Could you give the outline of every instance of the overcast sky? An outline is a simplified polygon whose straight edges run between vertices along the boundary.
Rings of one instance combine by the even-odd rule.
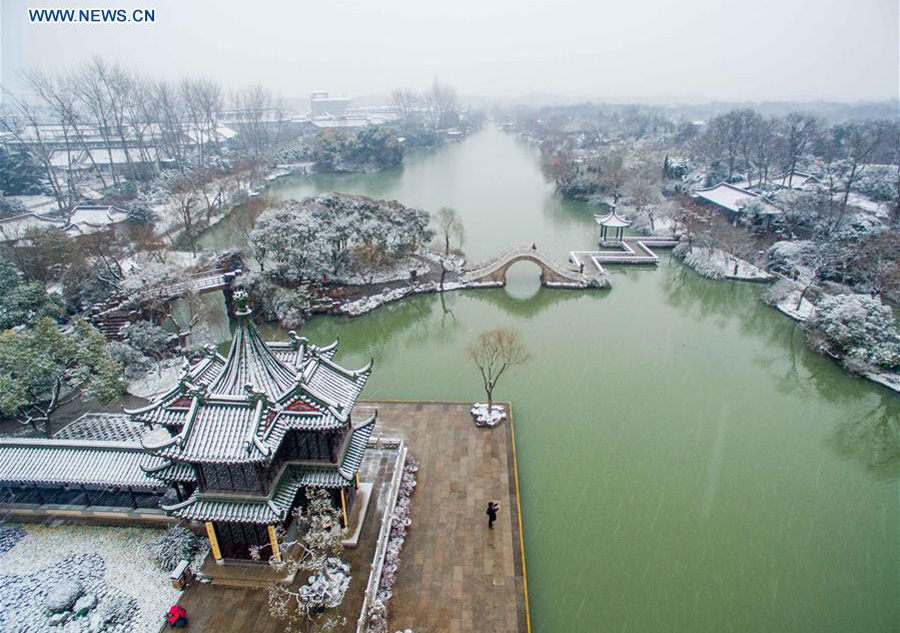
[[[81,63],[96,54],[160,77],[207,76],[231,89],[259,81],[283,97],[304,97],[314,88],[352,96],[388,92],[395,87],[426,87],[435,77],[454,86],[461,95],[514,96],[538,93],[597,98],[687,98],[691,100],[757,100],[822,99],[846,101],[894,98],[898,92],[898,0],[579,0],[343,0],[147,0],[143,3],[51,0],[0,0],[0,83],[17,88],[16,72],[23,66],[58,68]],[[75,8],[102,6],[156,9],[154,24],[33,24],[28,21],[27,7]]]

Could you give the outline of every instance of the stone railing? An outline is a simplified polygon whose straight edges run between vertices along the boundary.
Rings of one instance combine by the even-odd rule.
[[[375,599],[381,579],[383,566],[394,518],[394,512],[406,461],[407,449],[405,441],[401,438],[394,438],[376,437],[369,440],[368,448],[396,448],[398,452],[397,463],[390,484],[375,551],[371,565],[369,579],[366,587],[362,606],[356,629],[357,633],[365,633],[368,625],[368,615],[370,607]]]

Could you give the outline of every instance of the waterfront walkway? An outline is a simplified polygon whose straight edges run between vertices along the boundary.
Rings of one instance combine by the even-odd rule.
[[[389,631],[411,629],[417,633],[505,632],[526,633],[529,629],[517,500],[512,428],[507,422],[494,429],[475,428],[466,403],[365,403],[357,408],[379,406],[379,433],[405,436],[411,453],[419,457],[418,485],[412,497],[412,518],[390,609]],[[493,530],[488,530],[485,510],[489,499],[500,503],[500,514]]]
[[[620,241],[612,240],[599,243],[602,250],[592,251],[571,251],[570,260],[579,268],[583,266],[585,274],[605,274],[605,265],[617,264],[630,265],[656,265],[660,261],[653,248],[672,248],[678,244],[678,240],[667,237],[626,237]]]

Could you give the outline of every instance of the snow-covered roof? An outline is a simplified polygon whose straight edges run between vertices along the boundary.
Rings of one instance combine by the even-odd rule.
[[[371,123],[367,118],[344,118],[340,119],[326,118],[317,118],[310,121],[317,129],[354,128],[361,128],[368,127]]]
[[[69,217],[69,223],[65,230],[70,231],[76,231],[83,234],[88,234],[100,229],[125,221],[128,217],[128,212],[110,205],[79,205],[74,208]]]
[[[148,429],[144,424],[135,422],[127,415],[120,413],[91,413],[84,414],[55,433],[53,438],[63,440],[95,440],[119,442],[128,442],[139,444],[141,438],[147,433]]]
[[[618,214],[614,207],[608,214],[594,214],[594,218],[598,225],[615,228],[627,228],[632,222]]]
[[[65,222],[60,219],[51,218],[33,213],[23,214],[0,220],[0,236],[2,240],[7,242],[14,241],[21,239],[26,231],[30,229],[40,229],[53,227],[60,228],[64,228]]]
[[[247,308],[242,306],[236,313],[238,324],[227,358],[223,358],[213,351],[183,374],[178,386],[148,406],[126,412],[139,421],[149,424],[162,424],[177,431],[176,435],[162,439],[144,438],[144,446],[152,453],[168,459],[200,463],[233,463],[266,461],[275,453],[288,430],[336,430],[349,426],[351,411],[370,374],[372,363],[357,371],[344,369],[332,360],[337,344],[320,348],[295,335],[291,342],[267,344],[261,339]],[[246,298],[239,296],[235,298],[240,306]]]
[[[694,195],[733,213],[742,212],[747,203],[753,200],[757,200],[762,204],[765,213],[773,215],[782,213],[764,197],[756,193],[731,184],[722,182],[710,188],[695,190]]]
[[[114,442],[86,440],[0,438],[0,482],[11,484],[126,486],[142,488],[160,488],[159,481],[147,475],[141,467],[142,463],[156,464],[161,462],[160,458],[148,456],[138,442]]]
[[[156,148],[152,147],[145,148],[142,152],[139,148],[118,148],[92,148],[88,150],[90,157],[86,156],[81,160],[89,165],[93,164],[100,165],[107,165],[111,164],[118,165],[131,163],[136,164],[153,163],[159,159],[159,154]]]
[[[285,519],[300,489],[306,487],[329,488],[339,488],[351,485],[363,459],[368,442],[375,425],[375,415],[352,430],[338,464],[320,466],[304,464],[289,464],[270,494],[265,497],[250,497],[242,495],[196,492],[185,501],[163,508],[178,517],[192,520],[242,522],[261,524],[277,524]]]
[[[780,187],[796,189],[804,189],[821,182],[820,179],[813,175],[795,170],[793,170],[780,175],[770,180],[770,184]]]

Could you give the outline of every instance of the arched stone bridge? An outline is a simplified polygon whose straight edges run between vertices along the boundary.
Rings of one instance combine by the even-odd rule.
[[[605,288],[609,286],[609,282],[604,273],[592,276],[584,274],[571,264],[562,264],[531,244],[522,244],[512,247],[495,258],[464,271],[462,280],[466,285],[479,286],[505,286],[508,268],[520,261],[529,261],[535,263],[541,270],[540,280],[542,285],[550,287],[571,288]]]

